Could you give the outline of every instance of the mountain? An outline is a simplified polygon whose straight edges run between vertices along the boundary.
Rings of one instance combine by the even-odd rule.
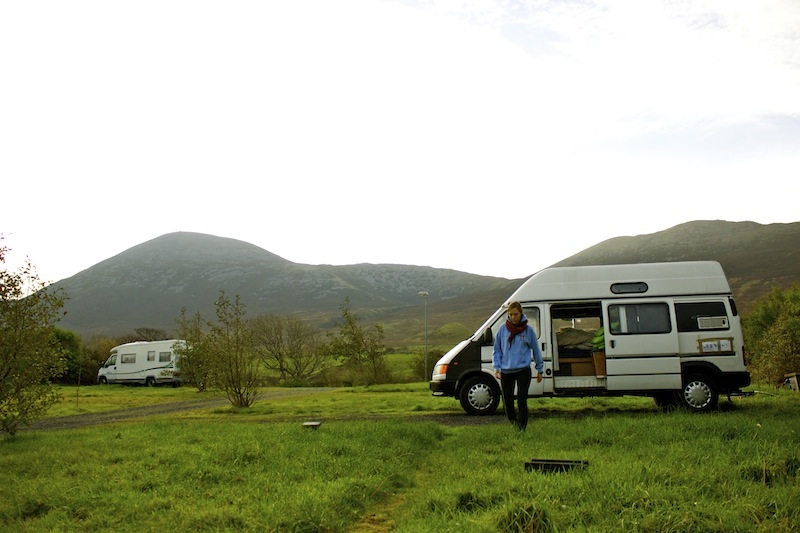
[[[421,308],[422,300],[418,291],[427,290],[439,301],[508,287],[509,280],[428,267],[362,264],[346,266],[313,266],[294,263],[246,242],[202,234],[179,232],[165,235],[131,248],[56,284],[67,292],[66,316],[59,325],[84,335],[102,334],[112,336],[129,332],[138,327],[150,327],[172,331],[183,306],[191,316],[198,311],[207,319],[214,317],[214,302],[223,290],[229,298],[240,294],[249,316],[270,313],[283,315],[300,313],[328,328],[340,314],[340,307],[346,298],[350,299],[352,309],[365,318],[405,307]]]
[[[61,326],[87,336],[95,334],[113,336],[129,332],[141,326],[173,331],[182,306],[190,315],[199,312],[208,320],[216,316],[213,303],[223,290],[229,298],[240,294],[250,317],[266,313],[299,314],[325,328],[332,327],[340,317],[340,306],[347,297],[364,326],[379,322],[385,327],[387,344],[397,346],[423,343],[423,301],[418,292],[429,291],[427,312],[430,344],[450,344],[477,328],[523,281],[482,276],[451,270],[406,265],[366,264],[342,266],[297,264],[243,241],[179,231],[142,243],[57,283],[69,296]],[[726,271],[740,309],[744,314],[775,285],[785,288],[800,280],[800,223],[763,225],[751,222],[697,221],[683,224],[657,233],[609,239],[559,262],[555,266],[634,263],[660,261],[718,260]]]
[[[554,266],[574,266],[600,264],[619,264],[666,261],[716,260],[722,265],[731,286],[740,311],[745,313],[774,287],[788,288],[795,282],[800,282],[800,223],[762,225],[754,222],[696,221],[682,224],[661,232],[633,237],[620,237],[609,239],[555,264]]]

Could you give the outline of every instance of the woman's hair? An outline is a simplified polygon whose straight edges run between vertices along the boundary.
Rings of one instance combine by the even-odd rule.
[[[521,305],[518,301],[514,301],[509,304],[507,312],[511,310],[512,309],[518,309],[520,313],[521,314],[525,314]]]

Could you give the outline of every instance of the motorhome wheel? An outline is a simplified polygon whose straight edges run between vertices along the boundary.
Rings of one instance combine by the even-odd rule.
[[[460,400],[463,409],[470,415],[491,415],[497,410],[500,400],[500,391],[495,381],[487,376],[476,376],[468,380],[461,389]]]
[[[682,393],[683,404],[690,410],[698,412],[703,412],[711,410],[717,406],[718,400],[718,393],[715,382],[706,375],[699,374],[690,376],[685,382]]]

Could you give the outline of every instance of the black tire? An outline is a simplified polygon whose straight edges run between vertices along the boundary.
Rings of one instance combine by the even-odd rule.
[[[460,402],[463,409],[470,415],[476,415],[481,416],[494,414],[499,406],[501,393],[495,380],[487,376],[476,376],[467,380],[461,389],[460,394]]]
[[[154,377],[150,376],[148,377],[147,377],[145,381],[145,385],[149,387],[153,387],[156,385],[156,381]]]
[[[714,380],[707,375],[703,374],[695,374],[689,376],[684,382],[680,397],[682,406],[693,412],[707,412],[716,408],[718,404],[719,392]]]
[[[98,380],[99,384],[104,385],[106,385],[108,382],[106,376],[100,376]]]

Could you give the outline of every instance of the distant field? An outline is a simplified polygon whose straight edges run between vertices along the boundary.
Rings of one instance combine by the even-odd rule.
[[[797,426],[800,393],[768,389],[754,396],[721,402],[721,411],[705,415],[657,411],[651,399],[531,399],[533,421],[525,433],[516,432],[501,416],[468,417],[453,398],[432,398],[424,382],[376,387],[359,387],[265,399],[248,410],[221,406],[71,430],[20,432],[15,439],[0,439],[0,529],[4,531],[282,531],[459,532],[522,531],[545,532],[621,531],[646,532],[796,532],[800,523],[800,433]],[[203,395],[189,388],[106,387],[65,388],[60,413],[70,414],[72,402],[86,413],[126,405],[183,401]],[[524,468],[533,458],[587,461],[586,468],[550,474]],[[317,430],[302,427],[309,419],[322,422]]]

